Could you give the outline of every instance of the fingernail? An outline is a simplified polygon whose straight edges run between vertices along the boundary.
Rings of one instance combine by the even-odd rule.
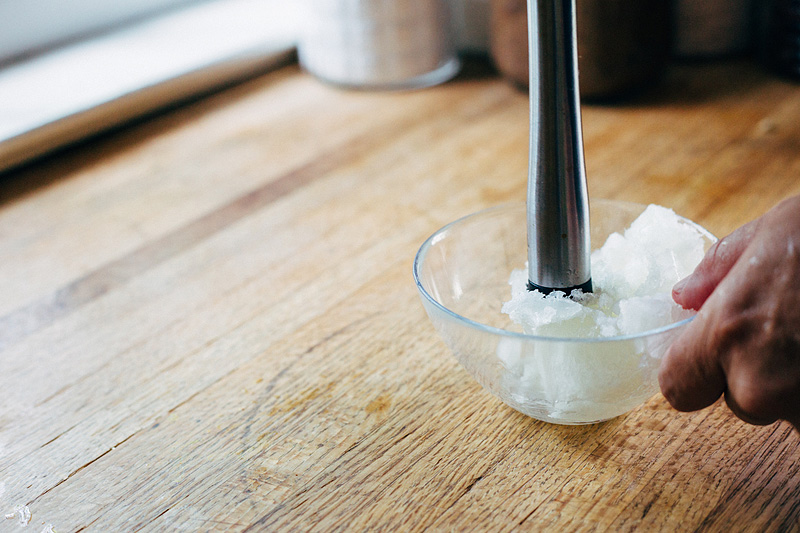
[[[674,285],[673,290],[672,288],[673,295],[680,295],[688,284],[689,278],[689,277],[683,279]]]

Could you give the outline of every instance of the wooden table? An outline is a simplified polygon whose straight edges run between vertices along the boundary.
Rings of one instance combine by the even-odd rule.
[[[412,283],[411,264],[419,244],[440,226],[466,213],[525,197],[528,132],[527,96],[479,67],[440,87],[405,93],[348,92],[326,86],[290,65],[264,77],[139,123],[0,177],[0,512],[27,504],[37,533],[49,522],[59,533],[77,531],[514,530],[800,530],[800,439],[786,423],[756,429],[736,420],[721,403],[693,415],[674,412],[659,394],[631,413],[606,423],[578,428],[549,425],[518,414],[481,389],[456,362],[430,325]],[[587,165],[592,196],[666,205],[722,235],[800,190],[800,87],[765,74],[747,61],[674,66],[659,89],[636,102],[584,108]],[[19,531],[16,521],[3,520],[0,531]]]

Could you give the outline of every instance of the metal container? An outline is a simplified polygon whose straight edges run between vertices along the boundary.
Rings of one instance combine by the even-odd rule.
[[[305,69],[321,79],[343,86],[372,89],[396,89],[424,87],[446,81],[458,72],[460,64],[456,52],[448,0],[307,0],[303,29],[298,48],[300,63]]]

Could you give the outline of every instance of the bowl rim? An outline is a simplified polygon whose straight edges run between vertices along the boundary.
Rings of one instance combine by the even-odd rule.
[[[420,268],[425,257],[439,236],[451,228],[474,218],[491,214],[495,212],[517,209],[525,206],[525,202],[508,202],[480,210],[463,216],[441,227],[428,237],[420,247],[415,256],[413,263],[413,275],[416,286],[420,294],[434,306],[457,321],[486,333],[529,341],[544,342],[577,343],[605,343],[629,341],[655,336],[680,328],[693,321],[696,315],[662,327],[637,333],[607,337],[560,337],[533,335],[521,332],[517,332],[485,324],[458,314],[442,304],[425,289],[420,278]],[[700,225],[676,213],[679,218],[696,229],[713,243],[717,241],[717,237]],[[590,208],[594,202],[639,206],[645,208],[652,204],[642,204],[626,201],[598,198],[590,200]]]

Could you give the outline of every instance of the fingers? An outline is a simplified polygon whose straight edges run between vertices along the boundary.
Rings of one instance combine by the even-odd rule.
[[[673,289],[673,300],[686,309],[700,309],[719,284],[727,275],[742,255],[752,240],[759,221],[753,221],[741,227],[723,239],[714,244],[708,251],[702,261],[691,275],[678,283]]]
[[[761,426],[769,425],[773,423],[777,420],[777,417],[766,417],[752,414],[741,407],[736,399],[735,395],[730,391],[726,391],[724,395],[725,401],[728,407],[738,418],[747,423],[752,425]]]
[[[659,381],[662,393],[672,406],[679,411],[695,411],[711,405],[722,395],[726,388],[725,374],[718,358],[717,350],[711,346],[711,340],[707,337],[709,330],[708,317],[700,313],[687,327],[683,334],[674,342],[665,355],[660,368]]]
[[[734,414],[749,424],[766,425],[784,418],[800,432],[800,307],[800,254],[796,243],[800,241],[800,195],[784,202],[761,218],[743,226],[711,248],[693,274],[675,286],[673,296],[677,303],[687,308],[700,309],[699,313],[665,354],[659,374],[659,382],[664,396],[679,411],[693,411],[708,407],[724,394],[726,403]]]

